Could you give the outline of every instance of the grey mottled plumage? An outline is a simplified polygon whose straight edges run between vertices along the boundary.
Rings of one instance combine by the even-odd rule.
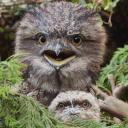
[[[95,79],[102,63],[105,50],[106,34],[104,29],[99,22],[99,16],[91,10],[88,10],[83,7],[79,5],[68,2],[54,2],[52,3],[47,3],[43,4],[39,7],[36,7],[28,11],[22,20],[20,25],[17,31],[16,38],[16,53],[21,52],[29,53],[22,61],[28,65],[26,72],[26,80],[25,82],[29,92],[32,89],[36,89],[39,91],[38,95],[38,99],[44,104],[48,104],[60,91],[73,90],[87,90],[87,87],[90,86]]]
[[[100,108],[98,102],[98,101],[91,93],[87,93],[82,91],[66,91],[68,92],[63,92],[59,93],[56,97],[51,103],[48,109],[49,109],[49,111],[53,113],[55,117],[56,118],[65,122],[69,122],[73,120],[78,118],[78,119],[86,121],[87,120],[92,120],[99,121],[100,119]]]

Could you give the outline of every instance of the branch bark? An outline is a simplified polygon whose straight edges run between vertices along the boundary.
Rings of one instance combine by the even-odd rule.
[[[116,117],[122,120],[124,118],[127,116],[128,116],[128,104],[112,96],[108,96],[104,101],[100,102],[100,106],[101,110],[105,111],[109,113],[115,117]]]
[[[108,113],[113,115],[113,116],[118,118],[122,120],[123,120],[124,117],[128,116],[128,104],[124,102],[121,100],[120,100],[113,96],[109,96],[101,90],[96,86],[94,87],[93,85],[93,88],[96,93],[97,94],[102,97],[103,97],[104,100],[100,100],[100,102],[99,102],[101,110],[108,112]]]

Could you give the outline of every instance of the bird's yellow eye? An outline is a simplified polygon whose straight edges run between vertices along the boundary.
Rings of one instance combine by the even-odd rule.
[[[72,42],[75,46],[79,46],[81,43],[81,36],[79,35],[73,35],[72,39],[74,40]]]
[[[37,33],[36,36],[37,41],[38,39],[38,44],[42,44],[46,43],[46,38],[44,34],[42,33]]]

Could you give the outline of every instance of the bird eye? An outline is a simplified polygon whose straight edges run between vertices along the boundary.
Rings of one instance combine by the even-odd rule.
[[[39,44],[42,44],[46,42],[46,38],[44,34],[42,33],[37,33],[36,35],[36,39],[37,39]]]
[[[79,35],[74,35],[73,38],[73,44],[77,46],[79,46],[81,43],[81,36]]]
[[[59,103],[58,108],[61,109],[59,108],[64,109],[65,105],[63,103]]]
[[[86,108],[86,109],[91,107],[91,105],[89,101],[85,100],[82,104],[82,107]]]

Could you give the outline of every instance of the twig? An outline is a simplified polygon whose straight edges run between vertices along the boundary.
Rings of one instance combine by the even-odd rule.
[[[105,111],[109,113],[113,116],[118,118],[122,120],[124,117],[128,116],[128,104],[112,96],[108,96],[110,97],[107,97],[105,101],[101,102],[100,101],[100,106],[101,110]]]
[[[101,110],[108,112],[108,113],[113,115],[113,117],[116,117],[122,120],[124,117],[128,116],[128,104],[120,100],[113,96],[109,96],[101,90],[96,86],[95,85],[91,88],[93,88],[97,96],[101,96],[104,100],[98,100],[101,102],[99,102]]]
[[[98,96],[99,96],[103,98],[104,99],[105,99],[109,96],[108,95],[97,87],[98,86],[93,85],[92,88],[95,92],[97,97]]]
[[[114,78],[113,74],[109,74],[108,77],[109,83],[110,81],[112,92],[112,96],[113,94],[113,93],[116,87]]]

